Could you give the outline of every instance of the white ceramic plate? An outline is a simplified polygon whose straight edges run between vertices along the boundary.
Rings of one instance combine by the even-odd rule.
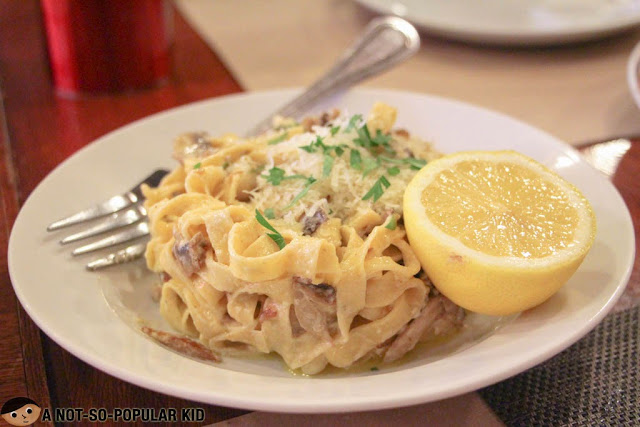
[[[229,131],[241,133],[294,95],[293,89],[225,97],[192,104],[149,117],[107,135],[71,156],[51,173],[30,195],[16,221],[9,241],[9,267],[16,294],[29,315],[46,334],[77,357],[110,374],[149,389],[194,400],[227,406],[286,412],[334,412],[379,409],[420,403],[453,396],[494,383],[534,366],[566,348],[593,328],[615,303],[628,280],[634,257],[634,233],[628,210],[612,184],[586,163],[573,149],[548,134],[503,115],[455,101],[404,92],[360,89],[328,101],[320,109],[334,106],[366,114],[374,101],[381,100],[399,108],[399,125],[435,143],[439,150],[449,152],[470,149],[515,149],[546,164],[577,185],[594,205],[598,220],[598,237],[587,259],[565,287],[548,302],[506,323],[488,336],[475,324],[475,336],[465,345],[418,355],[399,367],[314,378],[293,377],[276,359],[227,359],[220,365],[209,365],[179,355],[152,342],[132,327],[138,317],[161,325],[156,307],[147,293],[151,279],[142,262],[93,274],[84,270],[86,258],[74,259],[56,243],[61,234],[49,234],[44,230],[50,222],[130,187],[157,166],[173,167],[170,155],[173,137],[186,131],[205,130],[215,135]]]
[[[555,44],[588,40],[613,34],[640,24],[640,0],[486,0],[482,1],[472,0],[355,0],[360,4],[379,13],[397,15],[405,18],[426,31],[446,37],[466,41],[513,45],[532,45]]]

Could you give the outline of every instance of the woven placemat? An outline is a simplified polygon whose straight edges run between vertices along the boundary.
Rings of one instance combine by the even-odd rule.
[[[508,426],[640,426],[640,306],[620,312],[611,314],[589,334],[569,348],[546,362],[512,378],[483,389],[479,393],[500,419]]]

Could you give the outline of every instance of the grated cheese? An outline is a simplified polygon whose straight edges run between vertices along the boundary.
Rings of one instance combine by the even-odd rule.
[[[341,218],[345,223],[358,212],[372,210],[385,217],[392,213],[402,214],[402,201],[405,188],[416,172],[409,164],[399,164],[382,161],[365,176],[362,171],[350,165],[350,152],[355,149],[360,153],[363,164],[374,162],[381,153],[371,151],[355,142],[359,137],[357,129],[367,125],[362,119],[356,121],[357,125],[353,130],[344,131],[354,116],[341,115],[324,126],[313,126],[309,132],[295,134],[276,144],[264,145],[265,162],[263,170],[257,178],[256,186],[250,192],[252,205],[261,211],[272,207],[277,218],[282,218],[288,222],[296,222],[303,216],[311,216],[320,208],[329,216]],[[427,161],[439,156],[428,143],[407,136],[406,131],[393,136],[389,144],[394,151],[395,161],[414,156]],[[341,156],[332,148],[327,153],[334,158],[330,174],[323,177],[324,151],[318,145],[313,153],[300,147],[308,147],[320,139],[326,147],[339,147],[343,150]],[[390,114],[388,105],[380,104],[383,110],[373,111],[371,117],[376,119],[375,129],[389,130],[395,120],[395,114]],[[312,183],[305,178],[285,179],[275,186],[265,178],[274,166],[285,171],[284,176],[300,175],[316,180]],[[375,202],[373,197],[367,200],[362,199],[382,175],[391,183]],[[289,209],[284,209],[306,188],[306,194]],[[397,165],[400,172],[392,176],[387,169]],[[391,117],[391,122],[382,122],[380,116]],[[341,127],[337,133],[331,131],[337,126]]]

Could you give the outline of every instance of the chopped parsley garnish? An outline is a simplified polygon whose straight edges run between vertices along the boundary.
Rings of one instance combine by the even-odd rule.
[[[374,367],[371,368],[370,371],[379,371],[379,368],[374,366]]]
[[[285,172],[282,168],[274,167],[268,170],[269,174],[267,175],[260,175],[264,178],[270,183],[275,186],[279,185],[283,180],[298,179],[309,179],[306,176],[297,174],[293,175],[285,176]]]
[[[341,156],[344,152],[344,147],[347,147],[344,144],[340,145],[329,145],[325,144],[323,138],[317,136],[316,140],[309,144],[304,146],[300,146],[299,148],[309,153],[315,153],[319,149],[321,149],[323,154],[330,154],[331,150],[335,152],[337,156]]]
[[[279,143],[287,139],[288,137],[288,132],[285,132],[267,141],[267,144],[270,145],[274,145]]]
[[[366,123],[359,125],[362,120],[362,115],[355,115],[351,117],[348,126],[343,130],[346,132],[355,129],[357,133],[357,137],[352,140],[358,146],[365,148],[376,160],[378,167],[384,162],[393,164],[398,166],[409,165],[412,170],[420,170],[427,162],[422,159],[412,157],[402,158],[396,158],[396,153],[391,146],[392,136],[384,133],[379,129],[377,129],[375,135],[372,136]],[[361,154],[357,150],[351,149],[350,163],[351,167],[362,171],[365,177],[373,169],[368,168],[366,163],[363,171],[363,161]],[[398,175],[400,171],[399,167],[389,167],[387,172],[392,176]],[[368,164],[371,168],[373,163]],[[365,158],[364,162],[367,162]]]
[[[255,211],[256,219],[261,225],[273,233],[267,233],[268,238],[269,237],[278,245],[279,249],[283,249],[285,247],[286,243],[283,236],[275,229],[259,211],[257,208]]]
[[[392,139],[391,135],[387,135],[382,133],[383,132],[379,129],[376,130],[376,135],[375,137],[371,139],[374,144],[378,146],[383,146],[387,152],[394,153],[390,146],[390,142]]]
[[[264,214],[266,218],[271,219],[275,219],[275,213],[273,208],[268,208],[264,210]]]
[[[380,166],[380,162],[377,158],[373,158],[367,157],[363,160],[363,177],[367,176],[370,172],[376,169]]]
[[[377,202],[379,198],[383,195],[384,191],[391,185],[383,174],[374,184],[370,190],[365,194],[362,200],[367,200],[373,197],[373,202]]]
[[[390,230],[395,230],[397,225],[397,221],[395,216],[391,216],[390,220],[389,220],[385,226],[385,228],[389,229]]]
[[[334,136],[339,132],[340,128],[339,126],[332,126],[330,130],[331,136]]]
[[[194,171],[196,169],[199,169],[201,166],[201,162],[199,162],[197,163],[193,166]]]
[[[411,157],[410,157],[403,159],[403,160],[410,165],[411,169],[415,170],[419,170],[426,165],[427,161],[422,159]]]
[[[419,170],[427,164],[427,161],[423,159],[413,157],[399,158],[395,158],[382,155],[377,157],[384,162],[400,165],[409,165],[411,169],[415,170]]]
[[[315,146],[315,142],[313,142],[305,146],[300,146],[299,148],[309,153],[314,153],[316,150]]]
[[[346,128],[345,127],[344,132],[349,132],[356,128],[358,122],[363,120],[362,119],[362,115],[358,114],[356,114],[351,117]]]
[[[323,177],[328,177],[331,173],[331,171],[333,167],[334,162],[334,158],[330,155],[328,154],[324,154],[323,167]]]
[[[230,165],[228,161],[225,161],[222,166],[224,170],[225,169],[226,170],[229,166]]]
[[[317,136],[315,141],[314,141],[309,144],[308,145],[299,147],[301,149],[309,153],[314,153],[320,148],[325,152],[327,151],[327,147],[324,143],[322,138],[319,136]]]
[[[270,173],[267,175],[260,175],[263,177],[270,183],[274,185],[279,185],[284,178],[285,176],[285,172],[283,169],[276,167],[272,167],[268,172]]]
[[[404,163],[403,159],[395,158],[382,155],[378,156],[381,160],[388,163],[397,164],[402,164]]]
[[[354,139],[354,142],[358,145],[362,147],[366,148],[370,150],[372,147],[372,143],[368,129],[366,125],[365,123],[365,125],[357,129],[358,138]]]
[[[358,145],[362,146],[372,152],[377,148],[383,148],[387,152],[391,154],[395,154],[395,151],[390,147],[391,136],[383,134],[381,130],[377,129],[375,137],[371,137],[370,133],[366,124],[361,127],[357,129],[358,137],[353,141]]]
[[[362,167],[362,158],[360,152],[356,149],[351,149],[350,156],[350,166],[356,169],[361,169]]]
[[[307,182],[305,186],[294,198],[287,206],[285,206],[284,210],[286,210],[290,208],[306,195],[310,188],[317,180],[311,176],[307,178]]]

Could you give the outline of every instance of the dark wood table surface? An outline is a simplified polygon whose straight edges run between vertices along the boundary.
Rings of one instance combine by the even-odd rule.
[[[205,410],[207,423],[228,419],[246,413],[241,410],[202,404],[164,395],[135,386],[110,376],[77,359],[39,331],[18,303],[11,285],[7,264],[7,248],[11,227],[21,206],[35,186],[55,167],[73,153],[107,132],[156,112],[198,100],[238,92],[243,90],[222,62],[176,12],[175,17],[175,38],[170,81],[160,87],[128,93],[87,95],[73,99],[58,96],[52,86],[39,3],[35,0],[0,0],[0,155],[1,226],[0,235],[2,255],[0,264],[0,404],[15,396],[28,396],[45,408],[85,408],[100,407],[111,409],[119,407],[174,408],[200,407]],[[612,179],[630,208],[634,222],[637,243],[640,231],[640,156],[639,139],[635,137],[632,147],[624,157]],[[637,257],[630,283],[635,290],[640,289],[640,264]]]

